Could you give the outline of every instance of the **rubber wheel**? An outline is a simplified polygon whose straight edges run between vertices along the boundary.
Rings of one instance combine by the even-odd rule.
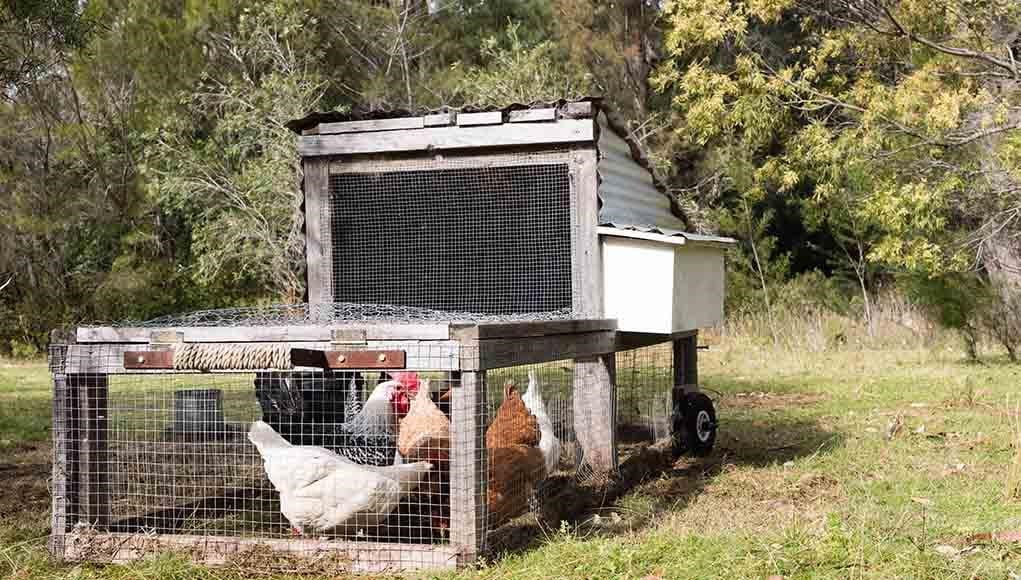
[[[679,398],[673,414],[673,434],[672,451],[676,458],[685,453],[699,457],[705,456],[710,453],[715,443],[717,432],[717,421],[714,406],[710,398],[704,394],[695,392],[687,394]]]

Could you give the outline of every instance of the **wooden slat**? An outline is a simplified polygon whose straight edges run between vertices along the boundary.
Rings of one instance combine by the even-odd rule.
[[[323,209],[328,198],[329,178],[329,162],[324,159],[305,159],[303,163],[304,176],[303,180],[305,232],[307,293],[308,302],[313,304],[332,301],[331,290],[332,282],[327,274],[327,269],[323,266],[328,264],[329,248],[323,247],[323,228],[329,226],[322,223]]]
[[[615,344],[615,331],[597,331],[591,332],[532,337],[490,339],[469,343],[463,351],[470,356],[462,356],[462,371],[474,363],[477,369],[491,369],[582,357],[591,357],[613,352]]]
[[[441,127],[412,130],[336,135],[298,136],[298,151],[303,156],[348,155],[372,153],[460,149],[533,145],[543,145],[590,142],[595,138],[594,121],[590,119],[579,119],[540,124],[522,123],[475,127]]]
[[[450,459],[450,543],[459,555],[459,564],[471,565],[484,548],[487,471],[488,462],[485,445],[485,417],[480,414],[486,399],[485,372],[461,372],[460,383],[451,388],[451,429],[452,451]]]
[[[318,135],[366,132],[388,131],[407,129],[419,129],[425,126],[423,117],[416,117],[396,118],[330,123],[321,123],[318,127]]]
[[[556,121],[556,108],[543,108],[541,109],[527,109],[510,111],[509,116],[509,122],[513,123],[518,122],[535,122]]]
[[[693,331],[673,342],[673,359],[674,381],[675,386],[686,385],[694,386],[698,384],[697,341],[697,331]]]
[[[615,353],[610,353],[599,357],[576,358],[574,362],[573,385],[573,403],[575,435],[582,449],[584,465],[596,472],[604,474],[613,472],[617,467],[616,424],[616,412]]]
[[[123,355],[124,365],[124,369],[173,369],[174,352],[169,350],[162,350],[160,351],[125,351]]]
[[[523,322],[489,323],[470,324],[452,327],[451,332],[453,337],[463,340],[503,338],[516,338],[598,331],[603,330],[613,330],[617,328],[616,319],[573,319],[569,320]]]
[[[138,374],[194,374],[196,369],[128,369],[124,367],[123,355],[127,351],[139,351],[138,344],[81,344],[68,347],[67,373]],[[406,357],[404,369],[418,371],[448,371],[459,370],[461,350],[460,342],[455,341],[367,341],[366,350],[399,350],[404,352]],[[337,345],[328,341],[289,341],[275,344],[289,348],[300,348],[325,351],[335,349]],[[213,370],[202,372],[221,373],[263,371],[269,372],[277,369],[251,369]]]
[[[336,369],[403,369],[406,365],[406,353],[402,350],[360,350],[328,351],[305,349],[291,349],[291,362],[296,366]]]
[[[349,324],[334,326],[302,325],[276,326],[196,327],[178,327],[157,329],[140,327],[81,327],[77,329],[76,338],[78,343],[149,343],[157,330],[164,332],[168,331],[181,333],[184,342],[278,342],[331,340],[335,330],[363,331],[367,340],[446,340],[450,338],[449,325],[439,323],[425,324]]]
[[[567,103],[562,107],[561,112],[562,117],[576,119],[593,117],[594,111],[592,102],[588,101],[584,101],[582,102],[577,102]]]
[[[502,112],[498,111],[490,112],[466,113],[459,113],[456,118],[457,125],[463,127],[470,126],[493,125],[500,125],[503,121],[502,116]]]
[[[85,533],[69,534],[67,538],[67,559],[74,561],[86,559],[99,562],[124,563],[163,552],[171,551],[182,554],[200,564],[219,566],[231,564],[243,565],[250,559],[260,562],[272,562],[289,569],[299,569],[303,560],[308,562],[312,570],[320,570],[324,566],[333,574],[345,572],[382,573],[403,570],[436,569],[451,569],[456,567],[458,554],[453,546],[331,540],[319,540],[310,538],[292,539],[270,539],[173,534],[159,535],[121,533]]]
[[[424,116],[424,123],[425,127],[451,126],[455,123],[456,114],[453,112],[445,112],[443,113],[432,114]]]

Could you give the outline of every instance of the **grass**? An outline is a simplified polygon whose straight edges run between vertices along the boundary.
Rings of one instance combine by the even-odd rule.
[[[788,578],[1016,578],[1021,571],[1021,543],[992,541],[995,533],[1021,530],[1021,499],[1015,495],[1021,462],[1017,388],[1021,367],[998,360],[968,365],[952,350],[824,350],[820,352],[781,351],[730,338],[701,354],[701,383],[716,396],[721,423],[717,448],[709,458],[681,461],[660,476],[639,484],[618,502],[577,523],[550,531],[527,548],[444,578],[640,578],[650,575],[666,578],[761,578],[778,575]],[[127,566],[57,566],[46,559],[49,396],[48,377],[44,365],[0,365],[0,564],[0,574],[20,578],[244,578],[244,569],[197,569],[170,555]]]

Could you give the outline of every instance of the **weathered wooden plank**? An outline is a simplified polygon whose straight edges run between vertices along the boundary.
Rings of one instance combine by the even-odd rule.
[[[566,320],[523,322],[489,323],[468,324],[451,328],[452,337],[462,340],[504,338],[516,338],[542,336],[616,329],[616,319],[572,319]]]
[[[613,352],[615,345],[615,330],[600,331],[533,337],[489,339],[470,343],[470,347],[477,348],[477,369],[490,369],[582,357],[591,357]],[[462,356],[462,365],[471,364],[467,358]],[[468,347],[467,352],[471,353],[472,349]]]
[[[597,474],[606,474],[615,471],[618,464],[616,440],[616,390],[615,375],[616,365],[614,352],[602,356],[586,358],[576,358],[574,362],[573,387],[573,404],[575,433],[582,450],[582,458],[585,465]]]
[[[108,456],[108,380],[106,374],[68,374],[67,379],[68,383],[75,385],[78,396],[77,402],[79,427],[78,474],[78,497],[80,508],[78,518],[94,526],[105,527],[110,522],[109,481],[110,466]]]
[[[336,369],[403,369],[406,365],[406,353],[402,350],[353,350],[331,351],[304,349],[291,349],[291,362],[296,366]]]
[[[540,109],[528,109],[509,111],[509,122],[513,123],[518,122],[535,122],[556,121],[556,108],[542,108]]]
[[[244,565],[253,561],[274,563],[288,570],[301,570],[302,561],[308,562],[311,571],[334,573],[347,572],[382,573],[404,570],[435,569],[451,569],[456,567],[458,555],[454,546],[332,540],[300,539],[274,539],[208,536],[176,534],[160,535],[122,533],[101,533],[86,531],[67,535],[67,559],[74,561],[86,560],[111,563],[124,563],[163,552],[172,551],[182,554],[198,563],[212,566],[233,565]]]
[[[597,171],[598,154],[595,148],[583,148],[574,152],[574,166],[577,177],[571,193],[572,249],[572,293],[574,311],[582,316],[592,318],[602,317],[603,308],[601,254],[597,233],[598,225],[598,175]]]
[[[323,229],[329,226],[323,223],[323,212],[329,196],[329,162],[324,159],[305,159],[303,163],[304,217],[305,223],[306,271],[308,302],[313,304],[332,301],[332,282],[328,277],[329,248],[324,245]]]
[[[561,116],[564,118],[576,119],[593,117],[594,113],[593,103],[590,101],[582,101],[580,102],[576,102],[566,103],[561,110]]]
[[[485,372],[461,372],[460,383],[451,388],[451,425],[452,452],[450,458],[450,544],[458,554],[458,564],[471,565],[483,551],[485,538],[487,471],[488,462],[485,444],[485,418],[481,412],[486,400]]]
[[[542,145],[592,142],[595,137],[595,122],[590,119],[576,119],[540,124],[521,123],[474,127],[440,127],[411,130],[336,135],[298,136],[298,150],[301,155],[307,157],[331,155],[347,155],[388,152],[402,152],[530,145]]]
[[[692,330],[669,334],[630,332],[617,332],[617,344],[615,349],[617,352],[629,350],[671,342],[688,337],[696,333],[698,331]]]
[[[318,125],[318,134],[322,135],[329,134],[387,131],[407,129],[419,129],[425,127],[423,116],[396,118],[328,123],[322,123]]]
[[[210,327],[178,327],[157,329],[140,327],[78,327],[76,335],[77,343],[150,343],[155,332],[176,332],[181,334],[181,340],[185,342],[275,342],[331,340],[334,332],[339,331],[363,332],[366,340],[446,340],[450,338],[449,325],[440,323],[423,324],[346,324],[330,326],[310,325]]]
[[[144,369],[169,369],[173,368],[174,352],[169,350],[162,350],[158,351],[125,351],[123,357],[125,370]]]
[[[68,348],[68,373],[86,374],[91,373],[114,374],[192,374],[199,371],[192,369],[159,369],[145,368],[133,369],[124,367],[124,353],[139,351],[138,344],[89,344],[73,345]],[[404,351],[406,359],[404,369],[417,371],[451,371],[460,369],[461,342],[453,341],[384,341],[366,341],[366,350],[387,351]],[[336,349],[337,345],[327,341],[307,342],[289,341],[282,344],[283,347],[327,351]],[[202,372],[221,373],[263,371],[268,372],[280,369],[236,369],[226,370],[216,369]],[[244,345],[258,346],[258,343],[244,343]]]
[[[65,534],[67,530],[68,498],[69,487],[75,483],[69,477],[69,467],[74,459],[69,452],[69,439],[70,439],[67,377],[63,373],[54,375],[54,385],[52,419],[53,423],[52,432],[53,454],[51,504],[51,529],[48,545],[49,552],[55,559],[64,560]]]
[[[425,127],[451,126],[455,123],[456,114],[451,111],[450,112],[446,112],[427,115],[424,118],[424,123]]]
[[[457,125],[463,127],[471,126],[494,125],[502,124],[503,120],[501,111],[492,111],[490,112],[464,113],[459,113],[456,118]]]

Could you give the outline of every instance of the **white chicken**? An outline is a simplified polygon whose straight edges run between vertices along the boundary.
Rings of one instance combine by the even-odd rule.
[[[539,448],[545,461],[547,474],[552,474],[558,465],[560,457],[560,442],[554,433],[553,424],[549,416],[541,394],[535,371],[530,371],[528,375],[529,381],[527,389],[522,398],[527,409],[536,419],[539,427],[540,435]]]
[[[381,524],[401,501],[417,487],[433,466],[428,461],[395,466],[378,467],[358,464],[323,447],[292,445],[267,424],[257,420],[249,430],[248,438],[257,448],[264,461],[264,467],[269,480],[280,494],[281,511],[298,534],[304,534],[306,529],[328,531],[343,524],[369,527]]]

